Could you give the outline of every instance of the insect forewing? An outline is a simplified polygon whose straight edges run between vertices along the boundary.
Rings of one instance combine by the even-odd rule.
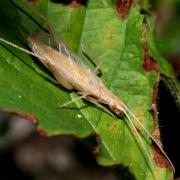
[[[81,92],[88,94],[94,95],[95,97],[100,96],[101,92],[100,91],[103,84],[97,76],[90,69],[86,67],[76,55],[71,53],[71,51],[63,44],[65,43],[60,42],[59,46],[61,49],[61,51],[56,50],[52,48],[44,43],[43,43],[35,37],[33,36],[28,36],[27,39],[31,48],[34,53],[41,57],[40,59],[43,64],[51,71],[60,83],[62,85],[66,88],[69,89],[76,89]]]

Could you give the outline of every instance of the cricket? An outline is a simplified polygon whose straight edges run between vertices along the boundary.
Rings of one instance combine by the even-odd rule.
[[[141,127],[166,159],[174,170],[173,165],[169,158],[161,146],[142,123],[131,110],[127,107],[123,101],[109,90],[102,81],[96,74],[96,72],[87,67],[77,55],[71,51],[59,37],[50,24],[46,18],[40,15],[46,22],[49,32],[48,37],[50,38],[54,36],[54,40],[57,45],[57,49],[53,48],[50,43],[46,44],[37,37],[37,34],[29,35],[25,35],[25,38],[31,50],[31,51],[23,48],[19,46],[0,37],[0,42],[9,45],[33,56],[37,58],[45,67],[51,71],[61,86],[68,90],[76,90],[79,97],[76,99],[66,103],[60,107],[64,107],[73,102],[83,99],[88,102],[104,107],[118,117],[126,116],[128,123],[131,128],[136,139],[140,147],[144,153],[143,155],[145,159],[150,165],[150,170],[152,165],[152,161],[153,161],[149,155],[145,145],[143,141],[143,138],[134,123],[135,120],[140,127]]]

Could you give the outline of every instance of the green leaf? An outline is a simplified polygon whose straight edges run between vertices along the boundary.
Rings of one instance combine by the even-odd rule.
[[[119,119],[113,117],[88,103],[79,101],[70,108],[58,109],[58,106],[68,101],[72,98],[77,97],[75,93],[69,92],[60,86],[58,86],[56,81],[52,78],[52,74],[48,71],[34,58],[18,50],[3,44],[0,48],[0,107],[27,114],[31,114],[37,119],[38,123],[37,128],[41,129],[50,135],[65,134],[75,135],[79,137],[86,137],[94,132],[98,137],[98,153],[97,160],[102,166],[119,165],[127,167],[126,171],[121,171],[120,177],[125,177],[125,173],[130,173],[138,180],[153,179],[151,168],[158,179],[171,179],[172,175],[172,171],[167,168],[158,166],[153,160],[154,154],[152,150],[151,143],[148,137],[144,134],[147,151],[152,159],[151,166],[144,156],[142,145],[138,143],[137,139],[131,129],[126,123],[125,118]],[[103,62],[101,77],[103,81],[111,91],[122,99],[129,108],[143,123],[150,132],[155,131],[154,126],[155,123],[150,112],[154,85],[159,79],[157,72],[146,72],[143,68],[144,51],[143,44],[144,31],[143,18],[137,6],[132,7],[128,16],[124,19],[119,18],[111,0],[89,0],[86,6],[81,5],[77,8],[66,6],[60,3],[55,3],[45,0],[40,0],[35,3],[35,7],[41,13],[46,16],[61,37],[71,49],[73,49],[82,59],[86,63],[92,67],[92,65],[82,51],[81,46],[83,46],[86,52],[96,59],[92,59],[96,64]],[[29,48],[22,39],[17,26],[29,33],[39,30],[42,25],[42,19],[21,3],[23,1],[16,1],[16,4],[4,0],[0,2],[0,6],[4,9],[0,13],[0,36],[5,38],[21,46]]]

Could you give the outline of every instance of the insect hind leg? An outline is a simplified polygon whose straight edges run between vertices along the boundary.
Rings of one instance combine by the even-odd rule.
[[[68,104],[69,106],[69,104],[77,102],[79,100],[84,98],[85,100],[87,95],[88,97],[88,94],[84,94],[75,99],[72,99],[72,100],[65,103],[59,106],[59,108],[67,107]]]

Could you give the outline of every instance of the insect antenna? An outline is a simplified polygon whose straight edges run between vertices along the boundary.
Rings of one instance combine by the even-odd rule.
[[[159,149],[161,152],[163,154],[170,164],[174,172],[175,172],[175,170],[174,166],[169,158],[165,152],[155,139],[150,133],[147,129],[142,123],[134,114],[132,111],[130,111],[128,107],[124,104],[122,104],[123,109],[124,107],[124,112],[126,115],[130,114],[136,121],[143,129],[152,140]]]
[[[141,151],[143,152],[144,156],[144,157],[146,160],[146,161],[150,163],[149,166],[150,164],[150,169],[154,178],[155,179],[156,179],[152,163],[151,159],[149,155],[146,147],[140,135],[132,121],[128,113],[127,109],[124,108],[124,113],[127,118],[128,121],[133,130],[132,133],[133,131],[136,136],[134,137],[137,137],[136,140],[139,141],[142,146],[140,147],[142,147]]]
[[[0,41],[5,43],[6,44],[11,45],[9,46],[15,47],[15,48],[20,50],[35,57],[40,59],[44,59],[42,57],[30,51],[15,44],[2,38],[0,38]]]

